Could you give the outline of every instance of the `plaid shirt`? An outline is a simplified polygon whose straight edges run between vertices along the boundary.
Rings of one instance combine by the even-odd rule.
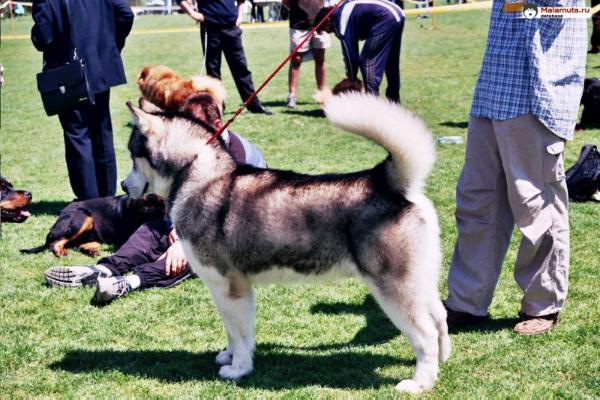
[[[502,120],[509,119],[532,112],[551,132],[564,139],[572,139],[582,93],[585,72],[587,37],[587,23],[586,19],[562,18],[544,18],[530,19],[522,18],[520,12],[512,13],[502,11],[503,0],[494,0],[490,24],[487,46],[476,87],[470,116]],[[531,0],[526,3],[533,3],[539,6],[572,6],[581,7],[585,5],[584,0]]]

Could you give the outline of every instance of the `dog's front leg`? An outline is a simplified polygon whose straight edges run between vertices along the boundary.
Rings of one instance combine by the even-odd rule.
[[[229,365],[231,365],[233,357],[233,354],[232,339],[228,332],[227,331],[228,340],[228,344],[225,350],[222,351],[218,353],[215,359],[215,363],[220,366]]]
[[[247,281],[223,278],[223,282],[215,282],[207,283],[216,306],[222,319],[228,338],[228,344],[227,349],[217,355],[216,362],[222,366],[219,371],[219,377],[226,379],[238,379],[250,373],[253,369],[254,333],[254,298],[252,289]]]
[[[238,379],[250,373],[253,367],[252,359],[254,348],[254,296],[250,283],[242,274],[232,274],[235,276],[225,276],[212,266],[204,265],[198,260],[194,247],[190,241],[182,238],[181,243],[187,258],[193,271],[202,280],[209,290],[222,320],[228,336],[228,344],[226,349],[218,355],[215,361],[221,366],[219,374],[223,379]]]

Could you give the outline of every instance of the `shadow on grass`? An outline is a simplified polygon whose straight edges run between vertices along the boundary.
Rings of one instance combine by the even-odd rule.
[[[332,349],[349,346],[366,346],[379,344],[391,340],[400,334],[399,330],[395,327],[384,313],[371,295],[367,295],[362,304],[356,305],[341,303],[320,303],[311,307],[311,313],[338,314],[350,313],[359,315],[362,314],[366,317],[366,325],[358,331],[352,340],[346,343],[342,343],[322,345],[314,347],[296,347],[299,349],[308,349],[323,350]],[[501,318],[497,319],[492,319],[480,324],[450,329],[448,332],[452,334],[474,332],[489,333],[504,330],[511,330],[519,320],[518,318]]]
[[[306,117],[319,118],[325,118],[325,116],[324,112],[320,109],[304,110],[306,111],[296,110],[288,110],[290,109],[283,111],[284,114],[291,115],[297,115]]]
[[[44,200],[42,201],[35,201],[31,204],[30,208],[30,212],[35,216],[44,215],[48,215],[57,216],[64,207],[71,203],[67,201],[48,201]]]
[[[468,122],[466,121],[457,122],[453,121],[445,121],[447,122],[442,122],[438,125],[449,127],[458,128],[467,128],[468,126]]]
[[[486,333],[490,333],[503,330],[512,330],[515,324],[519,323],[519,318],[499,318],[497,319],[491,319],[485,322],[477,324],[467,326],[457,327],[449,329],[449,333],[453,334],[475,332]]]
[[[262,105],[266,107],[286,107],[287,105],[287,100],[270,100],[272,101],[267,101],[261,102]],[[297,105],[301,105],[314,104],[314,102],[301,101],[297,101]]]
[[[313,305],[310,310],[312,313],[333,314],[353,314],[364,315],[366,319],[366,325],[358,331],[352,340],[348,343],[330,344],[314,347],[320,350],[350,346],[364,346],[377,344],[386,342],[401,334],[399,331],[388,318],[371,295],[367,295],[362,304],[357,305],[342,303],[321,303]]]
[[[341,352],[329,355],[313,354],[295,354],[282,352],[277,346],[266,344],[258,346],[254,359],[255,369],[252,374],[236,384],[242,387],[273,389],[285,389],[315,385],[333,388],[356,389],[377,388],[381,386],[397,384],[397,380],[380,376],[375,372],[378,368],[400,364],[413,366],[415,361],[401,360],[390,356],[348,352]],[[130,351],[105,350],[97,351],[78,350],[68,352],[61,360],[50,365],[51,369],[79,373],[118,371],[125,374],[142,378],[157,379],[167,383],[172,383],[196,380],[210,381],[219,379],[217,375],[218,367],[214,362],[216,354],[212,352],[196,353],[185,351]]]

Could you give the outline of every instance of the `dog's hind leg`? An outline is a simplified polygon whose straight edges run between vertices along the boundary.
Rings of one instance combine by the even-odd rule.
[[[48,235],[46,241],[49,245],[50,250],[58,257],[65,256],[68,254],[66,247],[75,245],[79,240],[89,241],[84,235],[91,231],[94,225],[93,216],[82,213],[73,213],[71,216],[71,214],[60,217],[51,230]]]
[[[372,293],[385,313],[396,326],[407,338],[416,354],[416,369],[412,379],[406,379],[400,382],[396,387],[399,392],[418,393],[431,389],[436,381],[439,369],[438,354],[438,330],[434,319],[429,311],[429,299],[417,290],[410,295],[407,290],[389,286],[382,289],[375,284],[369,284]]]
[[[438,338],[439,354],[438,358],[440,363],[446,362],[449,358],[451,353],[451,342],[448,334],[447,319],[447,313],[440,299],[435,298],[430,301],[430,311],[438,331]]]
[[[90,256],[95,257],[99,255],[100,253],[100,243],[98,242],[92,241],[94,242],[89,242],[81,244],[78,247],[81,252]]]

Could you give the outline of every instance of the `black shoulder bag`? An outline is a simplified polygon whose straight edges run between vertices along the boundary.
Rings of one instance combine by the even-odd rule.
[[[594,199],[594,194],[600,190],[600,154],[595,145],[589,144],[582,147],[579,158],[575,164],[566,171],[566,181],[570,199],[574,201],[586,201]]]
[[[86,104],[95,104],[94,94],[90,87],[87,68],[85,60],[78,58],[77,54],[77,50],[74,43],[72,26],[69,18],[69,22],[71,33],[71,39],[73,46],[73,60],[63,65],[57,67],[49,68],[37,74],[37,81],[38,91],[40,92],[44,108],[48,116],[54,115],[77,108],[79,106]],[[66,0],[67,16],[70,17],[69,6],[69,0]]]

